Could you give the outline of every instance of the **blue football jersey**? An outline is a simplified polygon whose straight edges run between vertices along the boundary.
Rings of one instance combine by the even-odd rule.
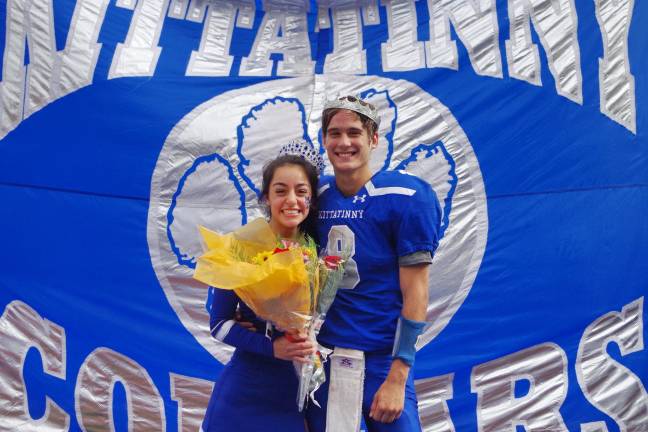
[[[322,177],[319,189],[318,231],[320,243],[327,254],[347,256],[344,278],[318,338],[325,345],[357,349],[365,351],[389,351],[392,347],[398,318],[402,308],[402,296],[399,283],[399,258],[419,251],[428,251],[433,254],[437,246],[441,219],[441,210],[435,194],[429,185],[417,177],[398,171],[389,171],[376,173],[360,190],[355,196],[346,197],[338,190],[333,177]]]

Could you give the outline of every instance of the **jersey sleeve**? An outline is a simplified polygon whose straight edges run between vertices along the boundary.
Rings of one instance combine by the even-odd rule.
[[[238,296],[232,290],[214,289],[213,301],[210,312],[210,334],[217,340],[239,349],[272,357],[274,357],[272,341],[266,337],[263,333],[256,331],[251,331],[238,324],[235,319],[235,314],[239,300]]]
[[[438,246],[441,220],[441,211],[439,203],[434,192],[429,186],[425,185],[426,187],[419,188],[413,196],[407,198],[407,202],[399,210],[399,216],[396,228],[396,247],[398,256],[401,257],[422,251],[429,251],[432,256]]]

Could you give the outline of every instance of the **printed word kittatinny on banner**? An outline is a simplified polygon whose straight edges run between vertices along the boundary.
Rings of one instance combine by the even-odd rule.
[[[134,10],[124,41],[117,44],[107,78],[154,76],[163,47],[159,45],[161,31],[169,19],[186,20],[203,26],[196,28],[196,48],[187,59],[186,76],[272,76],[274,63],[273,54],[281,54],[284,58],[277,63],[276,74],[280,76],[300,76],[314,74],[317,61],[313,56],[309,36],[323,29],[331,29],[334,49],[323,58],[323,73],[376,74],[381,71],[368,71],[367,52],[363,45],[363,28],[380,24],[380,7],[385,8],[387,41],[382,43],[379,65],[383,72],[443,67],[458,70],[457,42],[451,39],[451,26],[467,51],[473,70],[479,75],[503,78],[502,55],[499,44],[498,10],[495,0],[427,0],[428,15],[429,40],[419,40],[416,29],[419,18],[414,0],[382,0],[379,7],[377,0],[321,0],[316,5],[317,19],[308,21],[312,1],[264,0],[262,10],[257,10],[255,0],[190,0],[116,0],[117,6]],[[98,41],[110,0],[77,0],[63,50],[56,51],[53,1],[13,0],[7,3],[5,22],[6,34],[0,88],[0,139],[14,129],[27,117],[55,100],[92,83],[97,60],[103,44]],[[508,0],[509,39],[504,42],[509,77],[542,86],[539,49],[532,39],[531,26],[538,35],[559,95],[579,104],[583,101],[577,12],[573,0]],[[604,56],[599,61],[600,111],[636,134],[636,108],[634,78],[630,71],[628,37],[635,0],[594,0],[600,34],[582,34],[587,38],[601,38]],[[253,29],[259,20],[249,55],[241,57],[239,70],[233,70],[234,56],[229,52],[236,28]],[[26,41],[29,45],[29,65],[24,65]]]
[[[129,396],[126,401],[129,421],[141,430],[166,431],[166,420],[163,398],[148,372],[134,360],[108,348],[100,347],[90,353],[77,371],[69,371],[66,366],[66,336],[63,328],[49,321],[28,305],[15,300],[6,307],[0,321],[0,337],[4,342],[0,359],[0,398],[6,408],[4,421],[9,430],[69,430],[71,416],[47,395],[44,418],[32,419],[28,409],[28,393],[23,377],[23,369],[28,350],[35,347],[40,352],[44,373],[63,380],[76,379],[75,398],[76,419],[83,430],[114,430],[112,411],[113,387],[118,380],[124,387]],[[568,364],[566,351],[554,343],[546,342],[473,367],[471,374],[471,391],[477,395],[476,411],[479,431],[516,431],[516,425],[524,425],[525,429],[558,432],[568,432],[560,410],[568,393]],[[619,346],[621,356],[643,350],[643,296],[623,307],[620,312],[610,312],[597,319],[586,328],[579,343],[575,366],[578,384],[589,402],[616,422],[621,431],[645,432],[645,420],[648,416],[648,396],[642,382],[634,373],[611,357],[606,350],[609,343]],[[419,399],[427,401],[419,407],[423,426],[427,430],[452,432],[455,428],[446,402],[453,398],[453,372],[442,376],[419,380],[416,384]],[[199,430],[213,382],[170,373],[170,397],[178,403],[178,430]],[[581,424],[581,431],[607,431],[603,422]],[[524,396],[515,396],[516,383],[526,382],[530,388]]]

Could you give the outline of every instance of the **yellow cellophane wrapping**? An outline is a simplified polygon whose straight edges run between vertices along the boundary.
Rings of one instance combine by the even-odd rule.
[[[269,256],[264,262],[257,264],[250,262],[252,258],[261,253],[274,251],[278,244],[277,237],[264,219],[257,219],[231,233],[222,235],[200,226],[200,230],[206,252],[198,260],[194,274],[194,278],[213,287],[232,290],[262,319],[268,320],[281,329],[301,329],[305,327],[312,312],[311,288],[302,250],[298,247]],[[317,296],[316,287],[312,295]],[[318,287],[316,279],[313,286]]]

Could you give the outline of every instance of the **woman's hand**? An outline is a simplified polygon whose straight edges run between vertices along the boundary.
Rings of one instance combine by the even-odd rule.
[[[287,334],[278,338],[273,341],[273,348],[274,356],[279,359],[291,361],[295,361],[301,363],[305,363],[311,361],[310,356],[316,352],[316,349],[314,343],[303,336],[295,334]]]

